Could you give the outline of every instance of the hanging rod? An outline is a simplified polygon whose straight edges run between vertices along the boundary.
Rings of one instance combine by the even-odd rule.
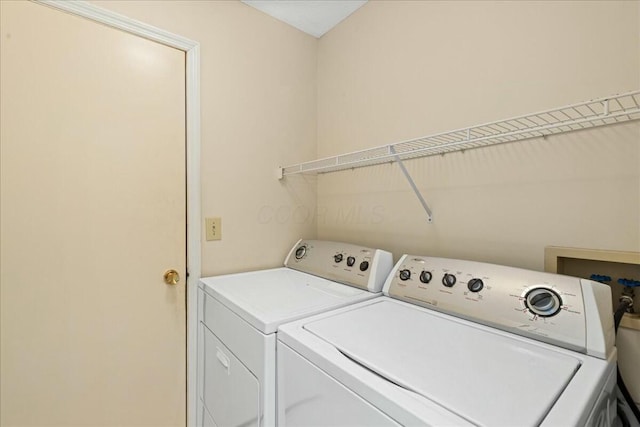
[[[276,176],[280,179],[288,175],[325,173],[441,154],[546,136],[640,119],[640,90],[625,93],[597,99],[539,112],[413,139],[396,143],[278,168]]]

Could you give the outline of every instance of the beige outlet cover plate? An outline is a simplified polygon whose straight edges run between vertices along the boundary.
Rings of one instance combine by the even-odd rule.
[[[221,240],[221,217],[211,217],[205,219],[206,239],[208,241]]]

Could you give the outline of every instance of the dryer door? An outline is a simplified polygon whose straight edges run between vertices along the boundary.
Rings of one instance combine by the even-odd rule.
[[[240,426],[244,427],[259,426],[260,418],[260,410],[259,397],[260,385],[256,378],[222,343],[210,330],[204,327],[204,373],[203,396],[205,411],[208,411],[217,426]]]

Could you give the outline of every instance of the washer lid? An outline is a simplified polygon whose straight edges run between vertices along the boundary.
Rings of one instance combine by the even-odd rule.
[[[579,359],[510,337],[505,333],[474,326],[468,322],[399,302],[386,300],[328,317],[305,325],[305,329],[331,344],[348,357],[372,371],[401,387],[415,392],[479,426],[539,425],[580,366]]]
[[[373,293],[287,268],[274,269],[212,277],[200,279],[204,290],[243,318],[257,329],[266,334],[275,332],[280,324],[378,296],[380,293]]]

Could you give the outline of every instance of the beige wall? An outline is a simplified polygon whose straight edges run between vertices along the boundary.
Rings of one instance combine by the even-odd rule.
[[[318,41],[318,154],[328,156],[491,121],[640,88],[639,2],[437,2],[371,1]],[[388,248],[397,256],[405,252],[465,258],[543,269],[543,247],[549,245],[640,251],[640,127],[638,122],[604,128],[405,162],[434,213],[434,222],[430,224],[397,165],[385,165],[318,176],[318,237],[340,239]]]
[[[276,166],[316,157],[316,39],[237,1],[94,1],[92,3],[199,42],[201,49],[202,146],[201,150],[202,200],[202,216],[222,216],[222,241],[209,242],[202,240],[202,276],[281,265],[290,246],[300,237],[315,237],[316,229],[313,215],[307,214],[315,210],[316,194],[314,182],[281,183],[275,177]]]
[[[93,2],[99,5],[201,42],[202,54],[202,190],[203,216],[223,216],[223,241],[203,243],[203,275],[275,266],[297,237],[317,235],[322,238],[351,241],[391,249],[397,256],[405,252],[469,258],[541,269],[545,244],[640,251],[640,128],[637,123],[413,161],[406,163],[435,214],[431,225],[395,164],[325,175],[315,178],[297,176],[278,181],[272,178],[274,167],[364,148],[553,107],[640,87],[639,2],[369,2],[318,41],[239,2]],[[312,214],[317,199],[317,215]]]

